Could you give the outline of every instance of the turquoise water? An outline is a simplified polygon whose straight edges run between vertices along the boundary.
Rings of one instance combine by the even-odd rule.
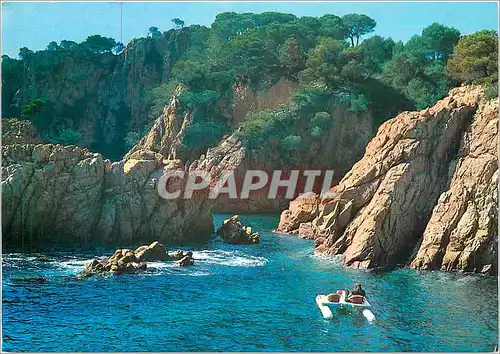
[[[3,350],[12,351],[419,351],[492,351],[497,342],[498,324],[497,278],[492,277],[450,274],[439,272],[418,272],[404,269],[384,272],[370,272],[343,268],[337,259],[318,259],[312,255],[312,242],[291,236],[280,236],[269,233],[277,224],[278,216],[242,215],[240,219],[262,233],[260,245],[234,246],[212,241],[208,244],[194,247],[195,266],[179,269],[167,263],[152,263],[145,274],[102,277],[77,280],[73,277],[93,255],[89,254],[63,253],[36,255],[4,254],[2,287],[3,303]],[[323,319],[314,301],[316,295],[352,286],[353,282],[361,282],[367,291],[377,321],[369,324],[362,316],[339,312],[332,321]],[[215,215],[216,226],[228,215]]]

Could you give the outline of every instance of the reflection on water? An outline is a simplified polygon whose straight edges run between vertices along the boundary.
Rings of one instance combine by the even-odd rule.
[[[241,217],[243,223],[263,232],[260,245],[234,246],[215,242],[194,248],[195,267],[181,268],[166,262],[152,262],[144,274],[100,277],[78,280],[74,277],[93,255],[70,253],[26,255],[14,253],[3,255],[3,349],[10,351],[323,351],[492,351],[497,342],[498,322],[497,278],[474,275],[463,275],[438,272],[421,272],[404,269],[371,272],[344,268],[338,258],[317,258],[312,255],[312,242],[291,236],[274,235],[269,232],[277,225],[278,216],[249,215]],[[340,312],[331,320],[323,319],[314,301],[316,295],[352,286],[353,282],[361,282],[368,292],[377,320],[369,324],[363,317]],[[228,215],[216,215],[217,225]]]

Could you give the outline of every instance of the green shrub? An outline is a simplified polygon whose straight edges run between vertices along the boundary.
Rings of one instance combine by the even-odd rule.
[[[331,92],[325,89],[317,88],[318,89],[307,88],[299,91],[292,99],[296,108],[301,112],[306,113],[310,113],[314,112],[323,111],[328,108],[330,104],[331,96]]]
[[[247,116],[245,121],[241,124],[240,129],[236,134],[239,137],[246,141],[250,148],[258,148],[270,140],[279,140],[285,136],[294,126],[299,118],[294,110],[280,109],[276,111],[267,110],[256,112],[250,112]]]
[[[211,121],[202,122],[196,123],[188,127],[184,136],[182,144],[189,149],[207,148],[216,145],[227,131],[229,127]]]
[[[310,136],[314,139],[319,139],[324,135],[324,131],[321,127],[317,126],[313,126],[309,131]]]
[[[45,98],[37,98],[31,100],[27,103],[22,106],[21,111],[21,118],[28,119],[34,122],[38,130],[43,134],[50,127],[53,122],[54,117],[51,111],[53,108],[53,103]]]
[[[218,92],[210,90],[204,90],[206,91],[196,92],[186,91],[181,93],[178,98],[180,104],[183,109],[193,109],[197,108],[201,106],[207,106],[212,103],[216,101],[220,98],[220,94]]]
[[[331,115],[327,112],[317,112],[311,120],[312,125],[320,127],[325,128],[328,126],[331,121]]]
[[[284,149],[286,151],[291,152],[300,150],[302,146],[302,139],[300,136],[294,135],[290,135],[280,140],[280,147]]]
[[[175,89],[179,84],[179,82],[175,80],[170,80],[169,82],[160,85],[154,88],[150,91],[146,93],[145,98],[151,104],[149,114],[149,119],[154,119],[158,117],[162,112],[165,106],[170,103],[171,98],[173,93]]]
[[[498,84],[496,83],[492,84],[488,84],[484,86],[484,96],[486,100],[497,99],[498,99]]]
[[[51,135],[50,138],[51,142],[55,144],[68,145],[78,145],[79,142],[81,137],[80,133],[72,129],[68,128],[64,128],[59,135]]]
[[[367,97],[363,94],[360,94],[356,97],[351,99],[350,106],[349,110],[355,112],[359,111],[363,112],[368,110],[370,102]]]

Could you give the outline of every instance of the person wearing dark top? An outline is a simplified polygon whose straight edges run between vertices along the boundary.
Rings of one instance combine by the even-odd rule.
[[[346,290],[346,295],[345,297],[346,301],[350,302],[350,300],[351,296],[356,295],[365,297],[366,295],[366,293],[363,288],[362,290],[361,284],[357,283],[356,283],[352,291]]]
[[[354,287],[353,289],[350,293],[350,295],[360,295],[364,297],[366,296],[366,292],[362,289],[361,284],[357,283]]]

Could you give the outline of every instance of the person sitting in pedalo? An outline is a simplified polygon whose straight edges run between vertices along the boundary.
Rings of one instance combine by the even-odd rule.
[[[345,297],[347,302],[351,302],[357,304],[362,304],[366,295],[366,293],[364,289],[362,289],[361,284],[357,283],[354,286],[353,290],[350,293],[347,289],[346,292],[346,297]]]

